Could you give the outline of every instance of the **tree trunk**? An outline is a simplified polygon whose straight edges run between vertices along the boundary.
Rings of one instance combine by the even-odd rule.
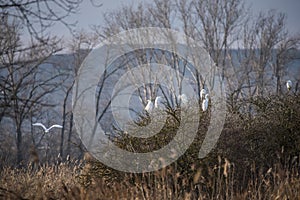
[[[277,77],[276,89],[276,93],[277,95],[281,95],[282,94],[281,89],[281,83],[280,85],[281,81],[280,76],[279,75],[275,76]]]
[[[70,124],[68,137],[67,146],[67,151],[66,151],[69,156],[70,154],[70,152],[71,138],[73,126],[73,112],[71,112],[70,120]]]
[[[22,139],[21,124],[17,124],[16,144],[17,148],[17,162],[20,167],[23,164],[21,163],[23,159],[22,148]]]
[[[63,125],[62,123],[63,128],[61,130],[61,134],[60,149],[60,155],[63,160],[64,158],[63,151],[64,137],[64,131],[65,127],[64,129],[65,125],[65,113],[63,116]]]
[[[64,99],[63,108],[63,121],[62,125],[63,127],[61,131],[61,137],[60,150],[60,154],[63,159],[64,159],[63,150],[64,138],[64,134],[66,121],[67,113],[66,109],[67,105],[67,101],[70,93],[72,90],[74,83],[74,81],[73,81],[71,86],[68,89],[66,93],[66,95]]]

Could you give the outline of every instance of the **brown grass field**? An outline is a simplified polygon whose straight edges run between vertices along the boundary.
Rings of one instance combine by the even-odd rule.
[[[187,174],[176,172],[173,167],[168,167],[154,173],[132,174],[123,174],[122,180],[108,180],[104,178],[92,177],[87,171],[91,164],[81,165],[72,163],[63,163],[51,166],[44,166],[37,170],[32,171],[21,169],[14,169],[6,168],[1,171],[0,196],[1,199],[300,199],[300,183],[299,168],[288,169],[282,168],[276,165],[265,172],[260,171],[255,173],[253,170],[247,183],[238,183],[235,176],[235,167],[227,159],[221,160],[220,165],[206,169],[206,176],[201,168],[195,168],[191,167],[189,173],[194,175],[188,178]],[[243,188],[240,184],[244,184]]]

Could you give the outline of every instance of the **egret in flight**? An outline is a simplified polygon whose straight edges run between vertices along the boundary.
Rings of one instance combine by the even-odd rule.
[[[286,86],[289,91],[292,87],[292,82],[293,81],[289,80],[286,82]]]
[[[147,100],[148,103],[147,104],[145,108],[145,110],[149,113],[151,113],[153,109],[153,104],[151,100]]]
[[[43,128],[45,133],[47,133],[53,128],[64,128],[60,125],[56,124],[51,126],[52,127],[47,128],[41,123],[35,123],[31,125],[35,126],[39,126]]]
[[[209,99],[209,94],[207,94],[206,93],[205,98],[202,103],[202,109],[205,113],[206,109],[207,111]]]
[[[200,96],[201,100],[204,99],[204,98],[207,93],[205,89],[203,88],[200,92]]]

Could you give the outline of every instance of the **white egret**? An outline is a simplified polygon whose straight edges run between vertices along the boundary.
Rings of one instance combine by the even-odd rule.
[[[157,96],[155,100],[154,107],[157,109],[159,109],[163,107],[164,106],[162,97],[161,96]]]
[[[200,92],[200,97],[202,101],[207,93],[205,89],[203,88]]]
[[[145,108],[145,110],[149,113],[151,113],[153,109],[153,104],[151,100],[147,100],[148,103],[147,104]]]
[[[178,96],[178,100],[181,105],[183,105],[183,106],[188,104],[188,99],[186,95],[184,94],[182,94]]]
[[[293,81],[289,80],[286,82],[287,89],[290,90],[292,87],[292,82]]]
[[[207,111],[209,99],[209,94],[207,94],[206,93],[205,98],[202,103],[202,109],[205,113],[206,109]]]
[[[51,126],[52,127],[47,128],[41,123],[35,123],[31,125],[35,126],[39,126],[43,128],[45,132],[46,133],[47,133],[53,128],[64,128],[60,125],[56,124]]]

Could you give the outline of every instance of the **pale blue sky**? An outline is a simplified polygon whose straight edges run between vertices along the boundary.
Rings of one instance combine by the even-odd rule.
[[[119,8],[123,5],[134,3],[141,2],[141,1],[146,2],[146,0],[91,0],[97,3],[101,3],[104,5],[101,7],[95,7],[91,4],[90,0],[84,0],[81,6],[78,14],[74,15],[68,19],[71,22],[77,21],[78,23],[76,27],[76,30],[84,29],[88,30],[90,25],[101,25],[103,21],[102,22],[102,17],[103,13],[109,10],[113,10]],[[253,13],[256,14],[260,11],[266,11],[270,9],[275,9],[281,12],[286,13],[288,18],[287,21],[287,27],[290,33],[296,33],[296,32],[300,33],[300,0],[246,0],[247,4],[252,6]],[[61,26],[55,26],[53,33],[63,36],[62,35],[66,36],[65,38],[69,36],[67,29]]]

